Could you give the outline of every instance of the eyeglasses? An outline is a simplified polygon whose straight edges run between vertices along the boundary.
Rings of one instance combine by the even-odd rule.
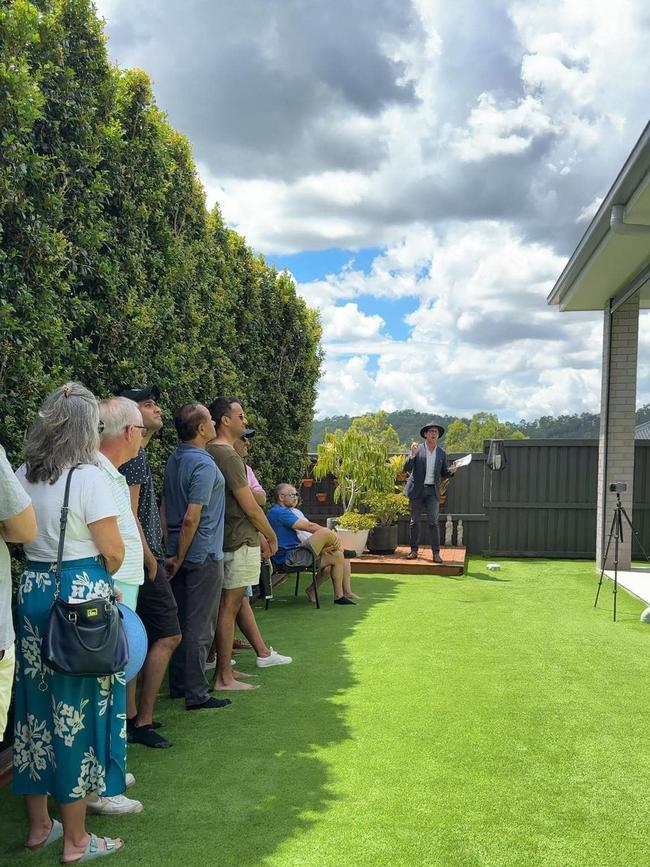
[[[295,492],[293,492],[285,494],[286,497],[293,498],[298,498],[299,495]]]
[[[127,429],[131,427],[141,430],[143,432],[147,430],[146,426],[133,424],[134,425],[127,425],[125,429]]]

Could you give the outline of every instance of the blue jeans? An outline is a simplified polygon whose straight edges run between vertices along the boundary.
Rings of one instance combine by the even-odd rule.
[[[420,530],[420,519],[422,512],[426,511],[430,545],[433,553],[439,553],[440,544],[438,520],[439,516],[439,504],[436,486],[425,486],[421,497],[410,499],[410,522],[409,527],[411,551],[418,551]]]

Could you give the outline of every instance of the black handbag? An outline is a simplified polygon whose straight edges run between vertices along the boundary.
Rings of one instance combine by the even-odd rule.
[[[55,596],[50,609],[47,628],[43,638],[41,655],[44,663],[56,672],[75,677],[104,677],[124,670],[129,656],[128,642],[122,623],[122,618],[113,596],[109,599],[97,597],[74,603],[67,602],[60,597],[61,571],[68,509],[71,479],[75,466],[68,471],[60,523],[60,533],[55,578]]]

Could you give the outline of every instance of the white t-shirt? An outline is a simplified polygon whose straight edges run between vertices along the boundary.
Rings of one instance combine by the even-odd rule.
[[[128,484],[125,478],[106,456],[98,451],[97,455],[101,470],[109,486],[115,502],[118,508],[118,525],[125,549],[124,560],[118,571],[113,574],[113,579],[125,584],[140,585],[144,582],[144,556],[142,542],[132,509]]]
[[[92,538],[87,524],[109,517],[118,516],[119,512],[103,472],[96,466],[85,464],[76,468],[71,480],[68,516],[63,557],[64,561],[93,557],[100,553]],[[16,471],[16,476],[33,502],[38,529],[36,541],[23,545],[27,559],[39,562],[56,562],[60,535],[60,517],[68,471],[64,470],[58,480],[52,485],[47,482],[27,482],[25,465]]]
[[[305,542],[309,539],[312,534],[311,532],[304,530],[296,529],[295,531],[301,543]],[[293,507],[292,511],[296,516],[297,519],[302,519],[307,520],[303,512],[299,508]]]
[[[4,449],[0,444],[0,522],[18,515],[26,509],[30,502],[28,497],[16,479],[9,463],[6,458]],[[14,644],[14,634],[11,611],[11,564],[9,550],[5,541],[0,536],[0,650],[6,650]]]

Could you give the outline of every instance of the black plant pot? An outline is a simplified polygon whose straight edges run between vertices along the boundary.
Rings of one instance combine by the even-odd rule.
[[[389,526],[376,526],[369,534],[367,544],[368,551],[373,554],[391,554],[395,552],[398,542],[398,525],[394,524]]]

